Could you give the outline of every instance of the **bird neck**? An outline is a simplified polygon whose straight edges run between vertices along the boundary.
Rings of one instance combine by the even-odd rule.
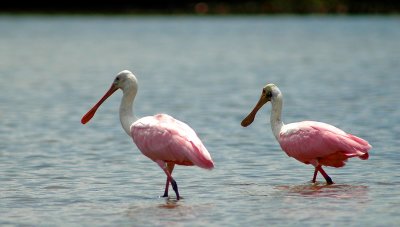
[[[136,91],[132,90],[124,90],[123,92],[123,96],[121,101],[119,113],[120,115],[120,121],[122,126],[124,130],[128,135],[129,136],[131,136],[131,126],[137,119],[133,112],[133,103],[136,95]]]
[[[283,95],[279,94],[272,100],[271,99],[272,107],[270,119],[270,122],[273,133],[276,139],[278,140],[281,129],[284,125],[284,124],[281,118],[282,109],[283,103],[282,96]]]

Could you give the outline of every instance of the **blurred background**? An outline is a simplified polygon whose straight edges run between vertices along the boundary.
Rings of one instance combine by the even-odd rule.
[[[301,0],[228,1],[33,1],[2,0],[0,4],[0,226],[247,226],[399,226],[400,220],[400,109],[398,104],[400,99],[400,1]],[[139,80],[139,89],[134,105],[134,111],[138,118],[163,112],[189,124],[196,132],[210,152],[216,166],[211,172],[195,167],[176,166],[173,174],[179,186],[182,200],[161,198],[165,183],[165,175],[158,165],[142,155],[121,127],[117,110],[122,94],[119,90],[101,106],[92,120],[86,126],[80,123],[81,118],[100,98],[109,87],[117,73],[125,69],[131,70]],[[319,175],[316,185],[310,184],[314,168],[288,157],[282,150],[272,134],[269,121],[270,104],[261,109],[252,125],[244,129],[239,123],[255,105],[263,86],[273,82],[281,89],[284,98],[283,121],[287,123],[305,120],[314,120],[329,123],[366,140],[373,146],[368,160],[351,159],[344,168],[325,168],[336,184],[327,187]]]
[[[51,2],[42,0],[25,2],[5,0],[0,4],[0,12],[31,13],[109,13],[113,14],[117,13],[142,14],[210,14],[214,15],[227,14],[279,14],[283,13],[290,14],[308,14],[312,13],[325,14],[364,14],[399,13],[400,7],[400,2],[392,0],[366,0],[362,1],[354,0],[270,0],[248,1],[131,1],[127,0],[105,1],[53,1]]]

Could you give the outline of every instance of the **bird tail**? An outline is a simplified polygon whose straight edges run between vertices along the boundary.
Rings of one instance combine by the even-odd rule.
[[[197,152],[192,154],[190,158],[193,163],[197,166],[202,167],[200,168],[210,169],[214,168],[214,163],[211,157],[211,156],[203,144],[199,144],[196,146],[191,140],[190,142],[194,150]]]
[[[356,156],[363,160],[367,160],[369,158],[369,154],[368,152],[372,147],[367,141],[356,136],[349,134],[346,135],[354,142],[350,145],[352,145],[352,150],[356,152],[353,153],[348,155],[355,156]]]
[[[363,160],[367,160],[369,158],[369,154],[367,151],[366,153],[358,157]]]

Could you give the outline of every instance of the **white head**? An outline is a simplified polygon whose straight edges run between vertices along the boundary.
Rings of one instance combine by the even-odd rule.
[[[281,100],[282,98],[282,94],[278,87],[276,85],[272,84],[267,84],[263,89],[259,100],[256,105],[250,113],[241,123],[242,127],[246,127],[251,124],[254,120],[256,114],[261,107],[269,101],[271,101],[271,103],[274,103],[277,99]]]
[[[115,79],[114,80],[112,86],[115,90],[120,89],[124,91],[133,89],[133,90],[137,91],[137,85],[138,83],[136,78],[132,72],[128,70],[124,70],[120,72],[119,72]]]
[[[136,78],[133,73],[127,70],[123,70],[117,75],[108,91],[106,93],[86,114],[82,117],[81,122],[83,124],[87,123],[94,115],[97,110],[102,103],[117,90],[120,89],[125,93],[126,92],[133,92],[136,94],[138,87],[137,79]]]

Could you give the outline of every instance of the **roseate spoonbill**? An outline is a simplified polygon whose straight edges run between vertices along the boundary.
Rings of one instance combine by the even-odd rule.
[[[82,117],[81,122],[83,124],[87,123],[94,115],[101,104],[118,89],[123,90],[123,95],[119,111],[120,121],[124,130],[133,140],[136,145],[143,154],[158,164],[163,170],[167,176],[164,194],[163,197],[168,197],[168,191],[170,182],[174,191],[175,191],[177,200],[181,199],[180,198],[176,181],[173,179],[172,174],[175,164],[180,165],[191,166],[195,165],[207,169],[211,169],[215,166],[212,159],[206,148],[191,127],[184,123],[166,114],[157,114],[153,116],[149,116],[138,119],[133,113],[133,102],[137,93],[138,85],[136,77],[129,70],[124,70],[119,73],[114,80],[110,88],[102,98]]]
[[[265,104],[270,101],[272,105],[270,120],[272,131],[275,137],[279,143],[282,149],[290,157],[292,157],[305,164],[312,164],[315,168],[312,182],[315,184],[317,173],[320,172],[328,184],[333,184],[332,180],[323,169],[322,166],[343,167],[348,158],[357,157],[364,160],[369,158],[368,150],[372,147],[368,142],[360,138],[345,132],[331,125],[325,123],[313,121],[305,121],[293,123],[285,125],[281,119],[281,115],[283,103],[282,93],[276,85],[272,84],[267,84],[263,89],[260,99],[254,108],[250,113],[241,123],[242,127],[246,127],[252,123],[258,110]]]

